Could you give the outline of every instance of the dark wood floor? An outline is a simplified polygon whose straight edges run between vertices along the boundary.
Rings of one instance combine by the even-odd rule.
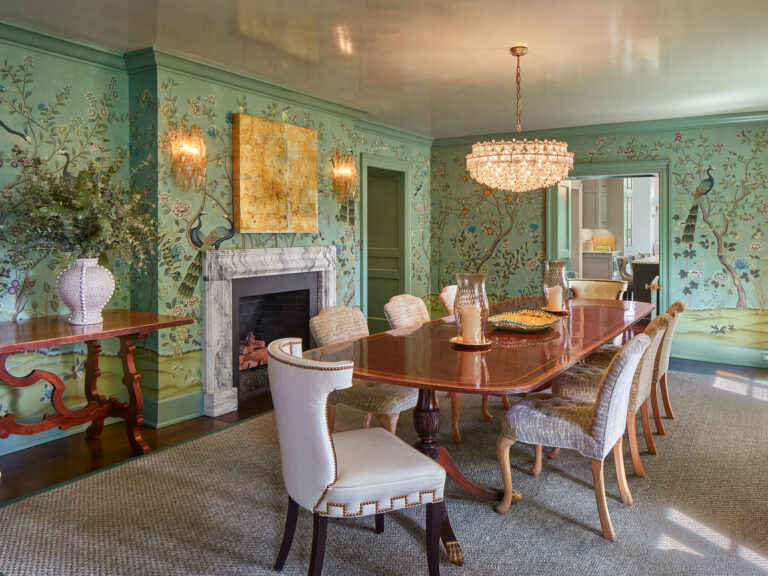
[[[125,438],[125,428],[119,423],[105,427],[101,440],[87,440],[84,432],[6,455],[0,457],[0,471],[2,475],[0,482],[0,504],[124,461],[134,457]],[[238,421],[271,409],[271,399],[267,396],[250,400],[241,404],[237,411],[214,418],[204,416],[160,429],[145,427],[141,431],[151,450],[172,445],[230,425]],[[750,379],[768,379],[768,370],[684,360],[672,359],[671,369],[707,374],[713,374]]]

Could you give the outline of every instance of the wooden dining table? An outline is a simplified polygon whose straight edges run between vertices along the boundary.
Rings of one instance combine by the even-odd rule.
[[[324,361],[354,361],[354,378],[382,382],[419,389],[417,404],[413,412],[414,427],[419,437],[415,447],[441,464],[445,469],[448,477],[461,488],[479,498],[497,501],[503,495],[503,490],[478,485],[465,476],[437,437],[440,425],[440,411],[435,391],[466,394],[501,395],[534,392],[547,388],[551,379],[575,364],[603,344],[628,333],[628,329],[651,313],[653,306],[646,302],[575,299],[570,301],[570,311],[553,326],[542,331],[525,333],[492,330],[486,334],[491,343],[488,347],[475,349],[451,345],[448,340],[458,334],[455,319],[451,316],[407,328],[375,334],[362,339],[319,348],[305,352],[304,357]],[[456,564],[463,564],[463,554],[451,526],[446,508],[443,504],[441,537],[450,561]],[[521,305],[514,299],[509,299],[490,306],[490,315],[519,310]]]

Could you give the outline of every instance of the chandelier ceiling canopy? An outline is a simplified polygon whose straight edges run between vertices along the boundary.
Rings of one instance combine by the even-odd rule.
[[[517,94],[517,138],[510,141],[489,141],[474,143],[471,153],[467,155],[467,168],[472,178],[482,185],[507,191],[522,192],[549,187],[567,177],[569,170],[573,168],[573,153],[568,152],[567,143],[554,140],[533,140],[521,139],[520,57],[526,54],[528,49],[526,44],[519,42],[510,48],[510,53],[517,58],[516,76]]]

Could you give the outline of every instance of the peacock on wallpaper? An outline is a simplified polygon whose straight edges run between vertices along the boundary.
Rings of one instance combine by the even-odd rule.
[[[0,72],[0,226],[6,219],[28,167],[33,161],[54,172],[76,171],[91,160],[110,159],[121,153],[128,153],[135,183],[147,190],[155,203],[161,236],[155,269],[140,279],[124,274],[110,262],[119,287],[109,306],[134,306],[173,315],[194,317],[195,324],[164,331],[148,347],[159,355],[153,369],[143,371],[142,385],[145,391],[145,417],[150,421],[147,404],[190,398],[195,402],[186,418],[201,413],[201,253],[207,250],[309,245],[333,245],[337,253],[337,301],[346,305],[359,305],[360,222],[358,200],[340,204],[331,190],[331,159],[336,152],[373,153],[407,160],[411,165],[411,193],[412,276],[414,293],[426,296],[429,289],[429,146],[358,129],[349,117],[307,106],[302,108],[256,93],[196,77],[157,70],[155,84],[126,73],[5,44]],[[235,113],[245,113],[318,131],[318,233],[235,234],[233,222],[232,118]],[[69,264],[65,255],[39,262],[25,260],[23,248],[0,236],[0,254],[4,260],[0,274],[0,321],[65,313],[52,288],[57,273]],[[184,192],[175,184],[166,147],[169,132],[183,123],[202,127],[208,152],[208,178],[205,186]],[[78,346],[13,356],[16,372],[43,364],[78,385],[67,386],[67,403],[82,401],[83,355]],[[45,411],[51,394],[42,384],[21,391],[0,385],[0,415],[9,412],[22,416]],[[121,393],[121,367],[106,339],[99,390],[106,394]],[[163,414],[155,417],[160,424],[167,423]],[[4,440],[3,451],[11,444]]]
[[[575,162],[591,164],[625,162],[630,174],[632,161],[669,160],[671,173],[671,243],[661,250],[671,264],[670,302],[681,298],[689,305],[677,328],[676,341],[695,347],[702,343],[714,345],[712,361],[729,362],[728,346],[768,349],[768,285],[765,280],[768,262],[763,229],[768,222],[768,134],[766,125],[755,123],[744,127],[736,125],[608,136],[568,136],[569,148],[576,153]],[[538,291],[543,254],[544,196],[539,191],[512,198],[498,191],[485,189],[473,183],[466,172],[464,159],[469,145],[436,146],[433,156],[432,201],[433,275],[435,291],[452,282],[454,271],[475,270],[488,272],[490,293],[495,299]],[[750,362],[759,364],[760,358],[756,352],[746,356]]]

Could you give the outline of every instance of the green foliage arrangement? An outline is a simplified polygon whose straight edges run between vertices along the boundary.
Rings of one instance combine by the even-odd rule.
[[[150,210],[151,206],[144,192],[133,189],[121,179],[119,173],[123,160],[122,156],[102,166],[91,162],[76,174],[54,173],[33,165],[29,166],[29,179],[17,192],[12,218],[0,226],[0,233],[10,245],[3,255],[3,265],[25,269],[32,263],[53,255],[67,254],[71,258],[99,258],[103,261],[131,264],[140,270],[146,266],[158,240],[158,225]]]

